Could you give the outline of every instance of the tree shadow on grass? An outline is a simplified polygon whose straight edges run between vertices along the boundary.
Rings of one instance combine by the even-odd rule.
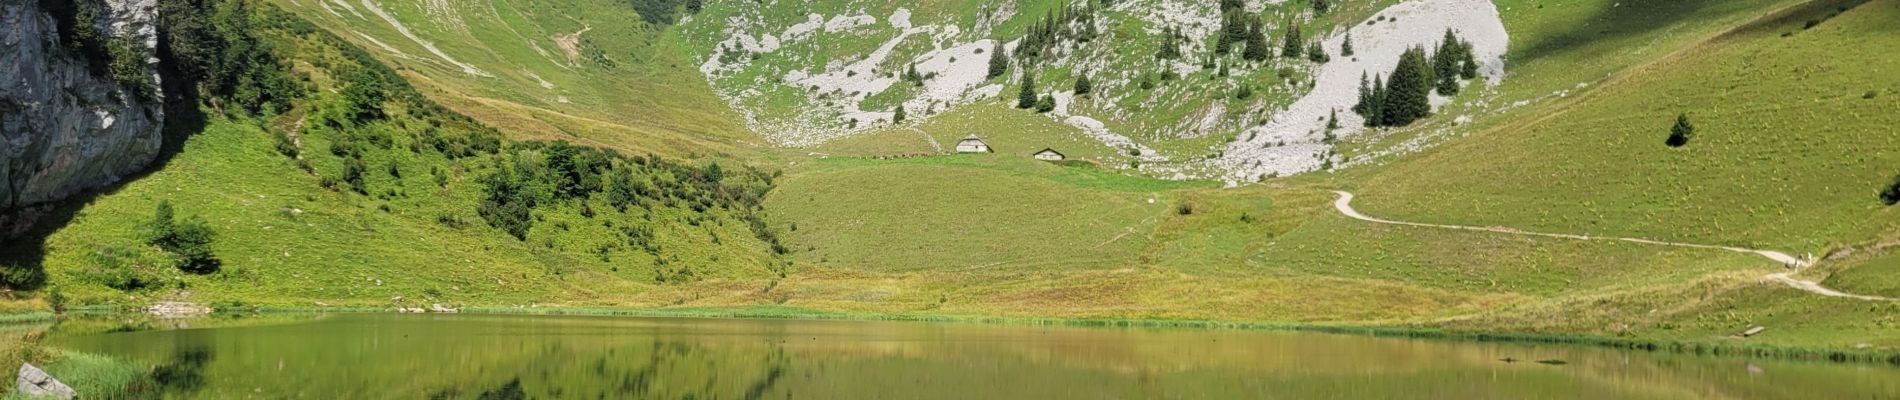
[[[1607,3],[1593,15],[1567,31],[1546,35],[1544,39],[1527,45],[1512,57],[1519,60],[1533,60],[1580,50],[1592,44],[1653,35],[1657,31],[1669,29],[1680,21],[1694,18],[1707,17],[1708,12],[1721,8],[1734,0],[1624,0]],[[1605,52],[1615,49],[1605,48],[1594,51]]]

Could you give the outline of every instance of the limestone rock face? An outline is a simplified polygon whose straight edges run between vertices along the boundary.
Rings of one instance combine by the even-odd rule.
[[[89,27],[109,37],[128,40],[144,56],[152,96],[138,96],[137,89],[91,70],[87,60],[62,46],[55,20],[33,0],[0,0],[0,211],[60,200],[77,192],[115,183],[124,176],[145,169],[157,157],[162,144],[163,104],[157,72],[156,0],[105,0],[108,10]]]

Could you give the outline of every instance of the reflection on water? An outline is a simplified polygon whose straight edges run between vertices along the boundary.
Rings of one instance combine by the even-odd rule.
[[[1112,329],[871,322],[519,316],[351,314],[268,323],[200,323],[196,329],[56,329],[51,345],[75,351],[116,357],[152,371],[147,385],[135,385],[132,395],[177,398],[687,399],[967,399],[976,398],[1091,399],[1132,398],[1653,398],[1844,399],[1900,397],[1900,367],[1692,357],[1588,348],[1424,341],[1284,332]]]

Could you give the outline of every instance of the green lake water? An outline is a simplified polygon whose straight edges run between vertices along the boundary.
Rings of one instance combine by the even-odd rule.
[[[477,398],[488,399],[1362,399],[1891,399],[1900,398],[1900,368],[1879,364],[1846,364],[1693,356],[1570,346],[1454,342],[1269,331],[1094,328],[939,323],[547,316],[336,314],[164,321],[103,318],[72,320],[51,328],[44,342],[49,348],[106,360],[138,375],[118,393],[87,393],[93,397],[375,399]],[[1559,366],[1536,360],[1563,360]]]

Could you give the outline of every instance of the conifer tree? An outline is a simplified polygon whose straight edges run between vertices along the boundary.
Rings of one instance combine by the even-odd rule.
[[[900,104],[894,107],[893,115],[892,120],[894,124],[902,124],[906,119],[906,111],[904,106]]]
[[[1086,74],[1078,76],[1073,89],[1075,94],[1079,96],[1086,95],[1092,93],[1092,83]]]
[[[1289,23],[1286,29],[1281,56],[1285,58],[1292,58],[1301,56],[1303,48],[1304,42],[1301,36],[1302,34],[1300,27],[1294,23]]]
[[[1308,46],[1308,57],[1310,61],[1317,63],[1325,63],[1330,61],[1331,56],[1325,52],[1322,42],[1315,42]]]
[[[997,41],[991,53],[991,57],[988,64],[988,72],[987,79],[993,79],[1002,76],[1007,73],[1009,57],[1001,41]]]
[[[1671,134],[1665,143],[1671,147],[1681,147],[1687,144],[1693,137],[1695,133],[1695,128],[1688,119],[1686,113],[1680,114],[1674,126],[1672,127]]]
[[[1330,1],[1326,0],[1313,0],[1312,7],[1316,14],[1324,14],[1330,11]]]
[[[1362,71],[1361,81],[1359,87],[1357,101],[1352,110],[1356,113],[1363,115],[1367,115],[1369,102],[1372,94],[1369,77],[1367,73]]]
[[[1455,36],[1453,31],[1448,28],[1445,32],[1438,47],[1432,56],[1433,78],[1440,78],[1451,75],[1456,75],[1459,71],[1459,64],[1463,58],[1463,52],[1461,48],[1461,41]]]
[[[1348,32],[1344,39],[1341,50],[1341,55],[1345,57],[1351,57],[1355,55],[1352,39],[1352,35]]]
[[[1430,75],[1430,67],[1427,63],[1424,49],[1415,47],[1402,54],[1397,66],[1384,86],[1383,126],[1405,126],[1430,114],[1429,94],[1433,87]]]
[[[1162,44],[1156,54],[1157,59],[1166,60],[1180,59],[1181,55],[1175,32],[1170,28],[1167,32]]]
[[[1034,77],[1028,71],[1024,71],[1022,84],[1017,105],[1018,108],[1027,109],[1034,107],[1037,101],[1037,94],[1035,90]]]
[[[1263,61],[1271,57],[1271,53],[1264,32],[1264,23],[1258,19],[1255,19],[1248,23],[1249,28],[1245,38],[1246,49],[1243,54],[1243,58],[1250,61]]]
[[[1463,79],[1476,79],[1478,76],[1478,65],[1475,56],[1473,46],[1470,42],[1464,42],[1460,47],[1462,51],[1460,74]]]
[[[1365,126],[1370,127],[1386,126],[1385,106],[1387,94],[1387,90],[1383,76],[1374,78],[1374,82],[1367,100],[1366,111],[1361,115],[1366,118]]]

